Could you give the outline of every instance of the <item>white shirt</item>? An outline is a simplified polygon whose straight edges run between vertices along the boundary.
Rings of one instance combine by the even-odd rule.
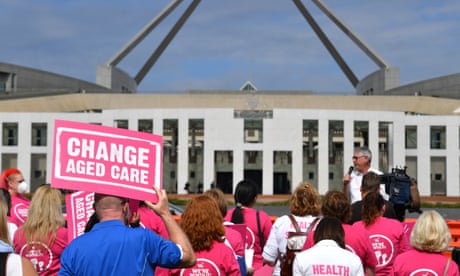
[[[295,232],[296,230],[287,214],[278,218],[274,223],[272,227],[267,241],[264,247],[262,255],[264,259],[273,262],[277,260],[274,270],[273,276],[278,276],[280,273],[279,259],[277,261],[279,251],[284,254],[286,252],[287,236],[287,232]],[[313,221],[316,217],[309,215],[301,217],[295,216],[294,217],[301,231],[306,232],[308,228]]]
[[[361,187],[363,174],[362,174],[358,171],[354,170],[351,174],[351,179],[349,185],[350,191],[349,189],[351,203],[353,203],[362,199],[361,197],[361,193],[360,188]],[[388,200],[388,196],[385,192],[385,189],[384,184],[381,184],[380,191],[385,200]],[[379,175],[382,175],[383,173],[375,169],[371,168],[366,172],[372,172]]]
[[[301,276],[308,275],[322,275],[320,276],[328,275],[335,276],[339,275],[360,276],[364,275],[363,266],[359,257],[348,250],[340,248],[336,242],[332,240],[322,240],[309,249],[297,254],[293,264],[293,275]]]
[[[22,266],[22,259],[20,255],[12,253],[11,252],[8,256],[7,260],[6,275],[16,275],[21,276],[23,275]]]
[[[8,222],[8,226],[7,224],[9,234],[9,238],[11,242],[12,244],[13,242],[14,235],[16,231],[18,228],[15,223]]]

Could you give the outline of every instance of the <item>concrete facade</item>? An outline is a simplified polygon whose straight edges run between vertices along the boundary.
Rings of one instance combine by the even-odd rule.
[[[8,134],[4,128],[10,124],[17,124],[17,145],[0,145],[1,169],[17,165],[34,186],[50,181],[54,120],[59,119],[93,123],[139,130],[141,123],[147,121],[152,123],[151,132],[164,136],[163,184],[169,193],[185,194],[183,187],[188,182],[194,191],[199,191],[197,185],[202,184],[202,189],[208,189],[213,184],[233,191],[235,184],[249,172],[259,172],[263,195],[288,193],[301,181],[311,181],[322,195],[329,189],[340,189],[341,178],[351,164],[354,146],[365,144],[373,151],[373,165],[384,172],[395,166],[407,166],[409,175],[417,177],[421,194],[425,196],[435,195],[460,196],[460,173],[459,116],[453,111],[460,106],[460,101],[422,97],[408,97],[403,104],[394,104],[394,97],[327,97],[285,93],[281,94],[251,94],[236,92],[232,95],[216,93],[171,95],[114,95],[109,98],[97,95],[83,94],[62,97],[58,96],[0,101],[0,110],[15,106],[17,110],[0,113],[1,135],[4,140]],[[262,128],[256,130],[262,139],[252,141],[247,139],[246,120],[252,121],[251,112],[261,113]],[[38,146],[34,144],[34,123],[46,127],[46,144]],[[190,126],[193,120],[202,120],[202,128],[196,138],[192,140]],[[289,187],[281,192],[275,176],[281,173],[288,178]],[[415,146],[407,147],[407,127],[415,129]],[[220,173],[230,175],[231,183],[217,183],[216,178]],[[166,125],[172,121],[176,123],[175,139]],[[33,102],[44,111],[27,110]],[[49,111],[45,103],[49,103],[59,110]],[[364,136],[357,129],[357,125],[365,126]],[[434,144],[435,135],[439,134],[440,144]],[[232,161],[220,160],[228,154]],[[191,155],[196,155],[196,161],[191,162]],[[333,124],[340,125],[339,130],[334,129]],[[199,146],[194,150],[190,142]],[[385,106],[390,106],[395,110],[387,110]],[[255,152],[255,160],[249,160]],[[68,105],[68,101],[77,105]],[[433,131],[441,128],[439,133]]]

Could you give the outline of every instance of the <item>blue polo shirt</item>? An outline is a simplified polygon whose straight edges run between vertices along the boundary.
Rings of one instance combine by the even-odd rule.
[[[61,267],[58,275],[72,275],[87,276],[92,275],[96,276],[117,275],[129,276],[130,275],[154,275],[155,266],[174,267],[180,263],[182,255],[180,247],[174,243],[161,237],[149,230],[141,228],[131,228],[126,226],[119,220],[111,220],[97,223],[91,231],[78,237],[69,244],[61,256]]]

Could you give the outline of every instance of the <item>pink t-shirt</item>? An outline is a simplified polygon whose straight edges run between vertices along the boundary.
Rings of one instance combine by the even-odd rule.
[[[394,262],[393,271],[395,276],[403,275],[424,276],[431,276],[444,275],[444,271],[448,260],[448,258],[444,256],[440,253],[434,253],[424,252],[412,249],[397,256]],[[446,275],[453,276],[460,276],[458,266],[452,259],[451,261]]]
[[[370,267],[374,268],[377,264],[377,260],[376,258],[369,239],[369,235],[366,230],[354,230],[352,225],[346,224],[342,224],[345,234],[345,240],[346,248],[358,256],[363,264],[364,267]],[[311,231],[308,235],[308,237],[301,251],[311,248],[314,244],[314,238],[313,240],[314,231]]]
[[[16,224],[19,227],[24,223],[27,217],[28,211],[30,204],[30,200],[27,198],[21,195],[16,195],[18,196],[11,195],[11,207],[9,221]]]
[[[167,239],[169,239],[169,235],[167,230],[161,217],[157,215],[154,211],[145,206],[141,206],[137,211],[140,216],[140,226],[144,228],[149,229],[161,236]]]
[[[221,242],[214,241],[213,245],[209,251],[204,250],[196,252],[195,253],[197,260],[196,264],[192,268],[176,269],[170,269],[170,275],[176,276],[181,275],[181,276],[198,275],[216,276],[220,275],[237,276],[241,275],[239,266],[237,261],[232,251],[225,243]]]
[[[41,242],[35,241],[26,244],[23,228],[19,228],[15,233],[14,244],[15,252],[30,260],[39,274],[44,276],[53,275],[57,275],[60,268],[60,257],[64,249],[68,245],[67,232],[67,228],[61,226],[57,231],[55,240],[50,244],[46,244]]]
[[[257,269],[263,266],[262,250],[259,237],[258,230],[256,215],[257,210],[252,208],[242,208],[244,223],[247,227],[245,247],[247,249],[254,249],[253,266],[254,269]],[[272,223],[268,214],[263,211],[259,210],[260,224],[261,229],[263,235],[264,243],[266,243],[272,227]],[[235,208],[228,211],[224,219],[227,221],[231,221],[231,218]]]
[[[245,249],[245,245],[242,236],[242,234],[236,230],[226,225],[225,226],[225,231],[226,229],[225,237],[228,241],[234,251],[236,255],[243,257],[245,253],[244,251]]]
[[[390,275],[394,261],[396,256],[406,251],[410,250],[410,246],[402,224],[402,223],[396,220],[383,217],[378,217],[372,225],[365,227],[363,221],[358,221],[353,224],[353,228],[358,232],[368,232],[370,241],[378,263],[376,267],[376,275]]]

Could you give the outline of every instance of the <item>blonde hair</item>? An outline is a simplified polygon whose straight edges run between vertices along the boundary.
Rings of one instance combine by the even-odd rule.
[[[437,212],[433,210],[429,210],[423,212],[419,217],[416,222],[414,226],[410,236],[410,240],[411,246],[417,249],[422,251],[433,252],[440,252],[445,250],[448,248],[451,238],[451,234],[447,225],[443,217]]]
[[[7,213],[7,209],[8,209],[6,201],[1,193],[0,198],[0,240],[8,244],[12,244],[11,243],[9,236],[8,226]]]
[[[316,216],[320,214],[321,209],[321,200],[319,195],[316,189],[311,183],[307,182],[302,182],[304,183],[299,184],[291,196],[290,201],[290,209],[291,213],[297,216],[302,216],[309,215]]]
[[[56,233],[59,228],[64,225],[65,221],[62,213],[61,204],[61,193],[58,189],[52,188],[48,185],[42,185],[37,189],[32,198],[26,221],[21,227],[24,229],[25,238],[27,242],[36,241],[40,241],[49,244],[56,238]]]
[[[227,202],[224,194],[221,189],[217,188],[212,188],[214,189],[207,190],[204,194],[204,195],[209,196],[214,199],[215,199],[221,212],[223,217],[227,214],[227,207],[228,203]]]

